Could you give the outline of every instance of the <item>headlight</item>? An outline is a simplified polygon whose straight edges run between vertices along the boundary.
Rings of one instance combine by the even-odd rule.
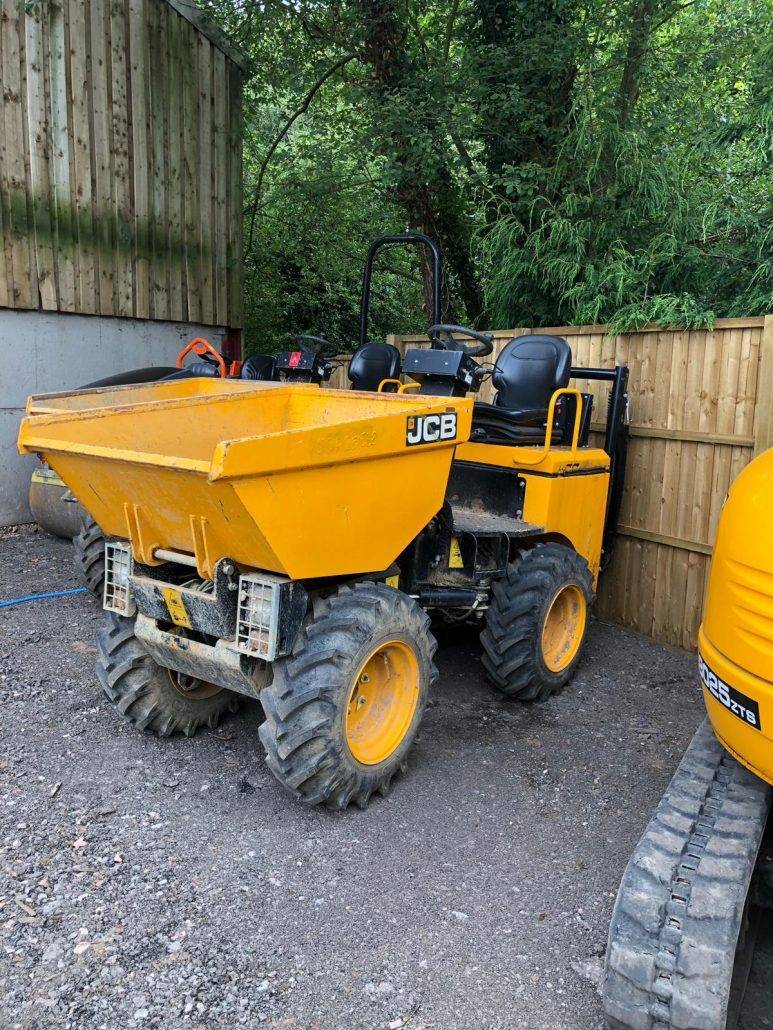
[[[118,542],[105,542],[105,578],[103,602],[104,609],[129,618],[136,613],[136,604],[132,595],[130,577],[133,573],[133,559],[132,550],[129,545]]]
[[[280,599],[282,581],[255,574],[246,574],[239,577],[236,645],[238,650],[245,654],[271,662],[277,657],[278,648]]]

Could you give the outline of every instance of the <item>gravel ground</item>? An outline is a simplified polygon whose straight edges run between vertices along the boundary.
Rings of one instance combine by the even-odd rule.
[[[438,682],[407,772],[389,797],[340,815],[302,808],[281,790],[264,767],[258,737],[259,705],[248,705],[214,732],[164,742],[130,729],[104,701],[93,676],[93,634],[102,614],[94,598],[83,595],[0,611],[0,1027],[132,1027],[411,1028],[515,1027],[554,1030],[602,1027],[597,986],[613,898],[625,863],[703,713],[693,657],[596,623],[578,676],[563,695],[537,707],[508,703],[485,685],[473,637],[442,640]],[[29,530],[0,538],[0,598],[72,586],[69,545]],[[773,1026],[772,1002],[758,1000],[773,976],[773,935],[768,933],[764,963],[752,972],[758,997],[743,1025],[749,1030]]]

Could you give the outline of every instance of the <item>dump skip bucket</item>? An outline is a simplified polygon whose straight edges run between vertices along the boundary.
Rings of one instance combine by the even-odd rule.
[[[156,549],[175,550],[194,555],[200,575],[210,579],[217,560],[227,556],[246,567],[276,572],[296,579],[376,572],[387,568],[442,506],[454,448],[470,436],[472,399],[322,390],[315,386],[253,383],[210,379],[192,379],[30,398],[18,437],[21,452],[38,452],[59,475],[108,535],[130,539],[138,560],[153,565]]]

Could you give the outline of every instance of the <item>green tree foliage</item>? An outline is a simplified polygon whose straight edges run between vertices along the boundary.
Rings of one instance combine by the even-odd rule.
[[[440,240],[446,262],[444,301],[447,317],[481,325],[548,325],[609,322],[622,330],[653,321],[689,326],[708,325],[717,317],[773,311],[770,204],[773,115],[773,10],[768,0],[343,0],[208,0],[209,12],[248,53],[254,70],[245,87],[245,236],[248,345],[273,350],[295,331],[323,332],[346,348],[355,343],[362,262],[370,238],[409,227]],[[378,261],[370,335],[424,329],[429,273],[419,256],[392,251]]]

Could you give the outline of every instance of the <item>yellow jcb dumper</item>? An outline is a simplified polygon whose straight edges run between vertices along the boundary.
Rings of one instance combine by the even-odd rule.
[[[755,459],[734,481],[721,515],[712,561],[703,622],[699,634],[699,674],[709,719],[699,728],[626,869],[612,916],[604,982],[604,1005],[609,1025],[644,1030],[723,1030],[737,1023],[753,952],[756,929],[764,912],[773,910],[773,849],[768,819],[773,781],[773,452],[772,448]]]
[[[105,624],[98,634],[97,673],[109,699],[132,723],[163,735],[213,724],[244,695],[260,698],[266,718],[259,732],[270,769],[300,800],[342,808],[387,791],[414,740],[435,672],[430,617],[480,625],[484,665],[495,686],[511,697],[537,700],[562,688],[578,664],[602,560],[609,554],[622,486],[626,439],[626,369],[575,369],[565,339],[533,335],[509,341],[492,369],[474,360],[492,353],[492,336],[439,321],[439,251],[425,236],[385,237],[373,243],[365,266],[360,345],[348,366],[352,390],[321,390],[330,367],[318,340],[278,358],[279,383],[211,376],[31,398],[18,436],[21,451],[39,453],[67,485],[106,534]],[[367,314],[373,258],[381,246],[403,243],[428,245],[435,262],[435,324],[429,329],[430,347],[401,354],[392,346],[367,340]],[[569,387],[571,376],[610,383],[605,446],[590,444],[591,396]],[[493,404],[478,404],[471,396],[489,374],[497,393]]]

